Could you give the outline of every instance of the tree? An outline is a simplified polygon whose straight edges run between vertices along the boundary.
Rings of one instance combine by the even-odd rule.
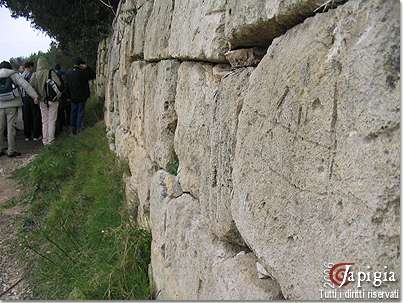
[[[45,32],[52,38],[58,41],[59,48],[66,56],[73,57],[79,56],[94,66],[96,59],[96,54],[99,41],[108,35],[111,29],[111,24],[118,1],[80,0],[60,0],[56,1],[48,0],[0,0],[0,6],[4,6],[11,10],[13,17],[24,17],[32,23],[35,28]]]
[[[45,57],[49,63],[51,67],[55,67],[56,64],[60,64],[64,70],[73,65],[73,58],[68,56],[58,47],[57,43],[53,42],[49,50],[45,53],[40,51],[36,53],[34,53],[27,57],[23,57],[11,58],[10,62],[14,70],[15,69],[19,69],[17,68],[27,62],[33,62],[36,69],[37,60],[38,62],[39,57]]]
[[[18,70],[18,69],[22,64],[23,66],[26,61],[27,61],[26,58],[22,57],[15,57],[17,58],[12,58],[9,60],[11,65],[12,65],[13,69]]]

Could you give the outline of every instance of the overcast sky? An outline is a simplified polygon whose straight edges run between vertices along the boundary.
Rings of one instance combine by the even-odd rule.
[[[29,22],[22,18],[15,19],[11,17],[10,11],[6,8],[0,6],[0,62],[4,60],[8,60],[12,57],[27,56],[40,50],[46,52],[49,48],[52,39],[45,34],[32,28]]]

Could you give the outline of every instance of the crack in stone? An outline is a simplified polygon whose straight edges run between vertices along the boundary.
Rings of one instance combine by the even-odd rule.
[[[329,181],[330,181],[333,175],[334,165],[336,155],[337,147],[337,140],[336,125],[338,117],[337,109],[338,103],[337,105],[338,99],[338,86],[336,81],[334,89],[333,104],[333,108],[331,124],[331,138],[333,143],[331,147],[330,155],[329,176]]]
[[[285,99],[289,92],[289,88],[287,85],[283,94],[277,103],[277,110],[281,110],[280,109],[283,104]],[[279,111],[279,115],[281,115],[281,112],[283,111]]]
[[[327,150],[328,150],[332,147],[319,142],[313,140],[307,139],[301,135],[297,132],[293,131],[290,127],[287,126],[282,124],[283,123],[277,123],[277,125],[284,129],[288,131],[292,134],[297,136],[304,141],[305,141],[312,144],[316,146],[319,146],[324,148]]]
[[[301,192],[306,192],[318,195],[320,196],[324,194],[324,193],[317,192],[305,189],[298,186],[292,182],[286,177],[272,168],[273,167],[267,166],[269,170],[285,181],[288,184],[294,188],[300,191]],[[326,192],[325,194],[327,194]]]

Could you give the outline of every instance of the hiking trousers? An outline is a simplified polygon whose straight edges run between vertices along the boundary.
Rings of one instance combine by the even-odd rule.
[[[25,138],[39,138],[41,135],[41,113],[38,105],[34,103],[34,101],[31,97],[27,96],[23,98],[23,112],[24,132]]]
[[[85,105],[85,102],[72,102],[71,107],[71,126],[73,133],[75,132],[79,132],[80,130],[84,128]]]
[[[3,149],[4,141],[4,131],[7,124],[7,133],[8,147],[7,154],[10,155],[16,151],[16,129],[17,115],[18,107],[13,107],[11,108],[6,108],[0,109],[0,148]]]
[[[48,105],[42,102],[41,101],[40,105],[42,120],[42,131],[43,143],[44,145],[48,145],[52,143],[54,141],[55,137],[56,123],[58,110],[59,102],[53,102],[48,104]]]

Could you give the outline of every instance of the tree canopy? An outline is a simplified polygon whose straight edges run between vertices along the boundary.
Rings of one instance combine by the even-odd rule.
[[[73,65],[73,59],[71,56],[67,56],[57,45],[57,43],[52,42],[50,48],[46,53],[41,51],[34,53],[27,57],[20,57],[10,58],[10,62],[14,70],[15,69],[19,69],[17,68],[27,62],[33,62],[36,69],[37,60],[38,62],[39,57],[45,57],[48,61],[50,65],[54,68],[56,64],[60,64],[62,68],[67,69]]]
[[[120,0],[60,0],[56,1],[52,0],[0,0],[0,6],[4,6],[11,10],[13,17],[24,17],[31,22],[35,28],[45,32],[52,38],[58,42],[59,47],[67,56],[74,57],[80,56],[93,66],[95,64],[97,47],[100,40],[109,34],[114,13]]]

